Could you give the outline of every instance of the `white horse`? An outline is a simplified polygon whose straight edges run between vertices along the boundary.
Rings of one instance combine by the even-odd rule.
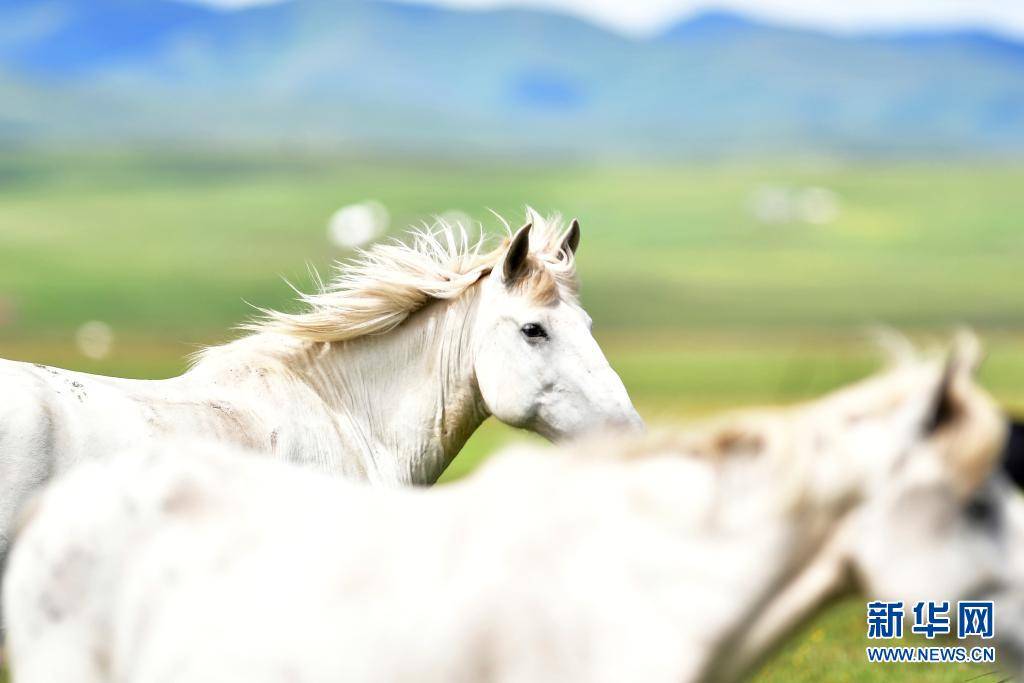
[[[1024,651],[1024,503],[995,468],[1005,433],[1005,419],[973,380],[973,351],[961,347],[944,372],[940,362],[917,360],[801,407],[736,416],[692,431],[579,445],[559,456],[527,450],[498,457],[466,482],[427,490],[372,490],[202,445],[170,446],[83,468],[54,485],[31,507],[13,553],[5,589],[12,669],[16,683],[156,681],[239,683],[298,681],[424,682],[723,681],[739,678],[800,622],[838,593],[857,589],[872,597],[913,601],[995,597],[999,662],[1012,667]]]
[[[581,235],[577,221],[564,230],[557,219],[544,219],[531,210],[528,223],[500,248],[482,254],[480,241],[471,246],[464,230],[444,225],[415,235],[411,246],[395,243],[377,245],[340,270],[338,278],[316,294],[302,296],[308,311],[294,315],[271,311],[241,340],[205,351],[185,375],[164,381],[141,381],[101,377],[35,365],[0,360],[0,561],[5,553],[15,513],[35,489],[76,462],[174,436],[207,437],[349,477],[385,485],[433,483],[487,416],[558,439],[609,425],[642,425],[622,383],[590,334],[591,320],[578,302],[574,255]]]

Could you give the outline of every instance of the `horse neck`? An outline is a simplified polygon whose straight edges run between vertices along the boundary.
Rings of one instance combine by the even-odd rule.
[[[746,512],[736,563],[751,568],[738,583],[734,599],[741,609],[733,613],[732,631],[719,645],[730,657],[712,657],[709,665],[713,668],[711,680],[736,680],[751,672],[780,642],[837,595],[853,589],[848,562],[852,515],[858,503],[859,472],[849,470],[837,478],[837,472],[848,453],[817,445],[828,442],[815,429],[821,426],[821,415],[813,407],[788,423],[791,436],[782,441],[793,457],[781,455],[756,475],[757,491],[749,490],[750,477],[735,477],[736,486],[723,486],[718,495],[721,510],[729,510],[743,497],[756,500],[761,493],[760,503]],[[757,466],[748,461],[736,463],[737,467]]]
[[[472,332],[478,302],[473,290],[454,300],[436,302],[415,313],[391,332],[332,344],[324,351],[308,355],[303,377],[339,421],[342,439],[356,448],[368,480],[383,484],[430,484],[436,480],[488,414],[479,393],[475,379]]]
[[[747,676],[789,636],[838,596],[852,592],[854,585],[848,561],[849,526],[841,519],[836,519],[823,531],[812,521],[808,524],[791,519],[789,532],[780,535],[773,552],[758,551],[746,560],[759,565],[762,575],[756,589],[737,599],[746,601],[745,608],[732,623],[732,631],[719,645],[719,652],[709,659],[710,673],[708,680],[740,680]]]

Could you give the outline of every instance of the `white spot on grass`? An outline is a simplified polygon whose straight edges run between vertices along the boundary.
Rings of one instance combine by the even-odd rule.
[[[839,217],[840,209],[838,195],[832,190],[821,187],[805,187],[798,192],[796,198],[797,213],[803,222],[815,225],[824,225],[832,223]]]
[[[342,207],[334,213],[330,219],[328,226],[328,237],[332,244],[340,248],[349,249],[363,247],[377,239],[386,232],[390,219],[387,209],[379,202],[370,200]]]
[[[75,333],[75,339],[76,347],[83,356],[96,360],[101,360],[109,356],[113,348],[114,340],[114,332],[108,324],[98,321],[90,321],[81,325]]]
[[[749,209],[754,219],[759,223],[766,225],[780,225],[798,223],[814,225],[826,225],[838,220],[840,213],[840,202],[837,193],[829,189],[815,186],[801,187],[794,187],[771,185],[759,185],[751,194],[749,201]]]

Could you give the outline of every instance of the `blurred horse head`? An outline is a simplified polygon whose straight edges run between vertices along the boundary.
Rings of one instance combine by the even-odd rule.
[[[734,673],[762,655],[769,645],[835,593],[854,589],[874,599],[903,604],[908,620],[917,603],[945,603],[953,635],[957,634],[958,601],[995,601],[999,662],[1019,669],[1024,661],[1024,499],[999,467],[1007,435],[1006,419],[973,378],[979,362],[978,342],[969,334],[959,337],[944,364],[935,360],[906,361],[887,373],[812,404],[794,414],[792,454],[781,459],[774,485],[787,492],[782,505],[795,528],[803,529],[797,548],[804,557],[788,572],[755,619],[739,635],[741,654],[727,669]]]

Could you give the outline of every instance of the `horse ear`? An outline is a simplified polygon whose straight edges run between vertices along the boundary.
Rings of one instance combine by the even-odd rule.
[[[526,273],[529,254],[531,223],[527,223],[516,232],[511,241],[503,261],[502,271],[503,281],[506,285],[515,283]]]
[[[930,434],[955,418],[958,410],[957,395],[958,385],[962,390],[965,381],[969,381],[978,371],[983,357],[980,341],[971,331],[960,331],[954,340],[944,371],[937,388],[932,415],[927,424],[927,430]]]
[[[976,375],[982,363],[984,355],[981,343],[977,336],[970,329],[959,329],[955,335],[949,357],[949,364],[957,374],[969,377]]]
[[[579,246],[581,233],[579,221],[574,218],[564,238],[560,249],[567,254],[575,254]]]
[[[952,393],[957,369],[951,357],[945,367],[934,398],[930,417],[926,423],[925,432],[931,434],[950,422],[955,417],[956,407]]]

